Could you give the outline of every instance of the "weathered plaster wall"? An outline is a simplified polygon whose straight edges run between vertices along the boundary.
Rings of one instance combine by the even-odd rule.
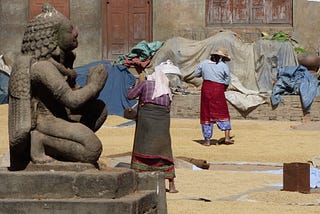
[[[314,2],[303,0],[296,0],[294,7],[294,18],[293,37],[297,39],[302,46],[309,50],[313,52],[318,52],[320,48],[320,17],[319,13],[320,9],[320,2]]]
[[[260,35],[260,31],[265,31],[270,33],[278,31],[284,31],[292,34],[295,39],[298,40],[301,46],[314,53],[319,50],[320,44],[319,34],[320,30],[320,17],[318,14],[320,10],[320,2],[310,2],[306,0],[294,0],[293,22],[293,26],[282,27],[266,26],[241,26],[228,28],[219,26],[215,27],[205,27],[205,0],[153,0],[153,41],[159,40],[164,41],[174,36],[181,36],[196,40],[202,40],[224,29],[233,31],[239,34],[243,41],[250,42],[255,41]],[[82,65],[93,61],[102,59],[102,0],[70,0],[70,17],[77,27],[79,31],[79,46],[76,50],[77,56],[76,65]],[[0,0],[0,54],[10,51],[19,51],[25,26],[26,26],[28,18],[28,0]]]
[[[78,43],[79,41],[79,46],[75,51],[77,55],[76,65],[81,65],[89,63],[94,61],[101,60],[102,56],[102,13],[101,0],[94,0],[96,1],[88,0],[70,0],[70,19],[73,21],[79,32]]]
[[[102,56],[102,13],[101,0],[70,0],[70,19],[73,21],[79,32],[79,46],[75,51],[77,55],[75,66],[86,64],[93,61],[101,60]],[[29,5],[28,0],[0,0],[0,54],[3,54],[9,51],[16,52],[20,51],[24,30],[28,20],[28,10]]]
[[[20,50],[23,34],[28,18],[28,0],[0,0],[0,54],[4,54],[5,52],[10,51],[16,52]]]
[[[184,37],[196,40],[201,40],[207,37],[204,18],[205,14],[205,0],[153,0],[153,40],[167,40],[167,39],[178,35]]]
[[[320,45],[319,33],[320,27],[320,16],[318,15],[320,8],[320,2],[310,2],[306,0],[293,0],[293,26],[278,26],[274,25],[254,26],[223,26],[209,27],[205,26],[205,0],[153,0],[153,8],[154,12],[153,21],[153,40],[166,40],[174,36],[182,36],[190,39],[201,40],[206,38],[222,30],[231,30],[239,34],[244,42],[252,42],[258,39],[262,31],[273,33],[279,31],[283,31],[288,33],[294,37],[298,41],[301,46],[310,51],[314,52],[319,49]]]

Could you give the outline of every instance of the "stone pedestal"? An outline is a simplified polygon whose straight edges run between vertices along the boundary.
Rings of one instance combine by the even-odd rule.
[[[9,171],[4,168],[0,169],[0,213],[12,214],[21,213],[38,213],[45,214],[49,213],[84,214],[118,213],[116,214],[166,213],[165,184],[163,174],[159,173],[153,173],[139,174],[130,169],[124,168],[110,168],[106,167],[99,170],[89,164],[71,163],[59,163],[61,164],[33,165],[28,166],[26,170],[13,172]]]

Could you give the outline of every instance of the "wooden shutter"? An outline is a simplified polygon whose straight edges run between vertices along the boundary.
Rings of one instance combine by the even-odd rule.
[[[207,25],[228,24],[292,24],[292,0],[207,0],[206,4],[206,8],[207,20],[206,18]]]
[[[42,5],[47,2],[51,3],[56,9],[68,18],[70,18],[70,5],[69,0],[29,0],[29,19],[30,19],[37,15],[41,13],[42,9]]]
[[[108,0],[106,3],[106,9],[104,25],[104,43],[106,46],[104,52],[108,52],[103,56],[109,59],[115,59],[120,55],[129,53],[132,47],[143,40],[150,42],[151,38],[151,23],[150,19],[151,7],[151,2],[148,0]]]

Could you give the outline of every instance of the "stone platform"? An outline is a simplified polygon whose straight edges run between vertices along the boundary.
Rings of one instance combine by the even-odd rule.
[[[29,164],[26,170],[20,171],[9,171],[2,167],[0,171],[0,214],[34,213],[49,214],[55,213],[64,214],[88,214],[115,213],[120,214],[163,213],[167,213],[166,204],[165,186],[163,174],[159,173],[137,173],[131,169],[104,167],[98,170],[93,165],[78,163],[57,163],[53,164],[39,165]]]
[[[273,109],[270,102],[260,105],[253,109],[248,113],[244,115],[237,110],[233,105],[228,102],[228,106],[231,118],[231,119],[244,120],[265,120],[288,121],[301,121],[302,117],[304,116],[299,95],[284,95],[281,102],[276,109]],[[199,118],[200,112],[200,94],[178,95],[174,95],[171,108],[171,114],[170,112],[172,118]],[[310,120],[315,121],[320,121],[320,96],[317,96],[313,101],[311,108],[310,116]]]

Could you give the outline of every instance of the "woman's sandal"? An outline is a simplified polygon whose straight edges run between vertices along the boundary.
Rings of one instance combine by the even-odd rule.
[[[210,140],[204,140],[206,141],[202,144],[205,146],[211,146],[211,144]]]
[[[167,192],[171,193],[178,193],[179,191],[175,189],[172,189]]]
[[[234,144],[234,140],[230,139],[231,140],[226,140],[223,142],[227,145],[231,145]]]

